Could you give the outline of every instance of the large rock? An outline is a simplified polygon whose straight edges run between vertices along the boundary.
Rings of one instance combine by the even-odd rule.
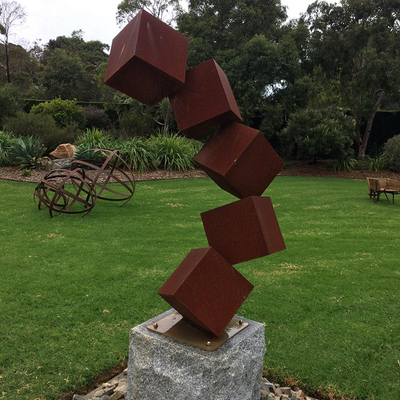
[[[67,144],[60,144],[54,151],[50,153],[50,157],[51,156],[57,159],[72,158],[77,150],[75,146],[69,143],[65,143]]]
[[[73,161],[73,158],[65,158],[61,159],[57,159],[49,161],[47,165],[46,164],[46,169],[47,171],[51,171],[57,169],[70,169]]]
[[[250,325],[213,351],[207,351],[179,342],[174,339],[148,330],[147,326],[175,311],[171,310],[130,330],[130,338],[128,372],[127,400],[152,400],[156,399],[171,400],[205,399],[220,400],[259,400],[263,361],[266,348],[264,334],[265,330],[264,325],[253,321],[248,321]]]

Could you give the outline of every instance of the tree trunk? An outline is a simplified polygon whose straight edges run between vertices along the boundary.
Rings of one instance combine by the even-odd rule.
[[[367,121],[367,123],[359,150],[358,159],[365,157],[366,147],[367,149],[368,142],[372,127],[373,122],[376,114],[382,102],[385,92],[384,90],[378,90],[375,92],[376,96],[379,92],[379,95],[376,101],[373,111]]]
[[[4,44],[5,48],[6,65],[6,69],[7,83],[11,83],[10,72],[10,67],[9,52],[9,48],[8,37],[7,34],[5,40]]]

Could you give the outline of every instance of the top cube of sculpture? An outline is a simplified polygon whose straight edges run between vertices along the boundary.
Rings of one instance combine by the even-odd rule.
[[[149,106],[153,106],[169,95],[185,82],[186,66],[188,47],[188,38],[178,32],[160,20],[145,11],[141,10],[113,40],[105,78],[105,83],[123,93]]]

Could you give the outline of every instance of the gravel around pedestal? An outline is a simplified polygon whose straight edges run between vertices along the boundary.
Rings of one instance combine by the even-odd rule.
[[[73,400],[126,400],[127,375],[127,371],[125,368],[124,372],[104,383],[86,395],[80,395],[76,394],[73,396]],[[261,379],[261,393],[260,400],[317,400],[304,394],[302,390],[296,387],[283,387],[278,384],[273,383],[264,377]],[[210,399],[200,399],[203,400],[212,400]],[[193,399],[186,399],[189,400],[195,400]]]

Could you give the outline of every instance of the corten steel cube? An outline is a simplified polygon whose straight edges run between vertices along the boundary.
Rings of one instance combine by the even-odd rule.
[[[209,247],[191,251],[159,290],[158,294],[164,299],[176,310],[193,323],[202,329],[218,337],[223,333],[225,329],[253,288],[253,286],[213,248]]]
[[[265,256],[285,249],[285,245],[270,197],[265,197],[251,196],[227,205],[202,213],[201,217],[209,244],[231,264],[235,264]]]
[[[237,123],[231,123],[223,127],[214,135],[209,140],[195,156],[194,159],[200,166],[214,181],[221,188],[239,198],[251,196],[260,196],[265,190],[283,167],[284,162],[265,138],[260,131],[245,126]]]
[[[153,106],[169,95],[185,82],[186,66],[188,46],[188,38],[142,9],[113,40],[105,78],[106,84],[149,106]]]
[[[187,136],[193,138],[198,138],[205,135],[210,130],[224,124],[231,122],[241,122],[242,119],[228,80],[226,75],[214,60],[212,59],[186,71],[186,83],[182,86],[169,97],[171,102],[174,115],[180,131]]]

